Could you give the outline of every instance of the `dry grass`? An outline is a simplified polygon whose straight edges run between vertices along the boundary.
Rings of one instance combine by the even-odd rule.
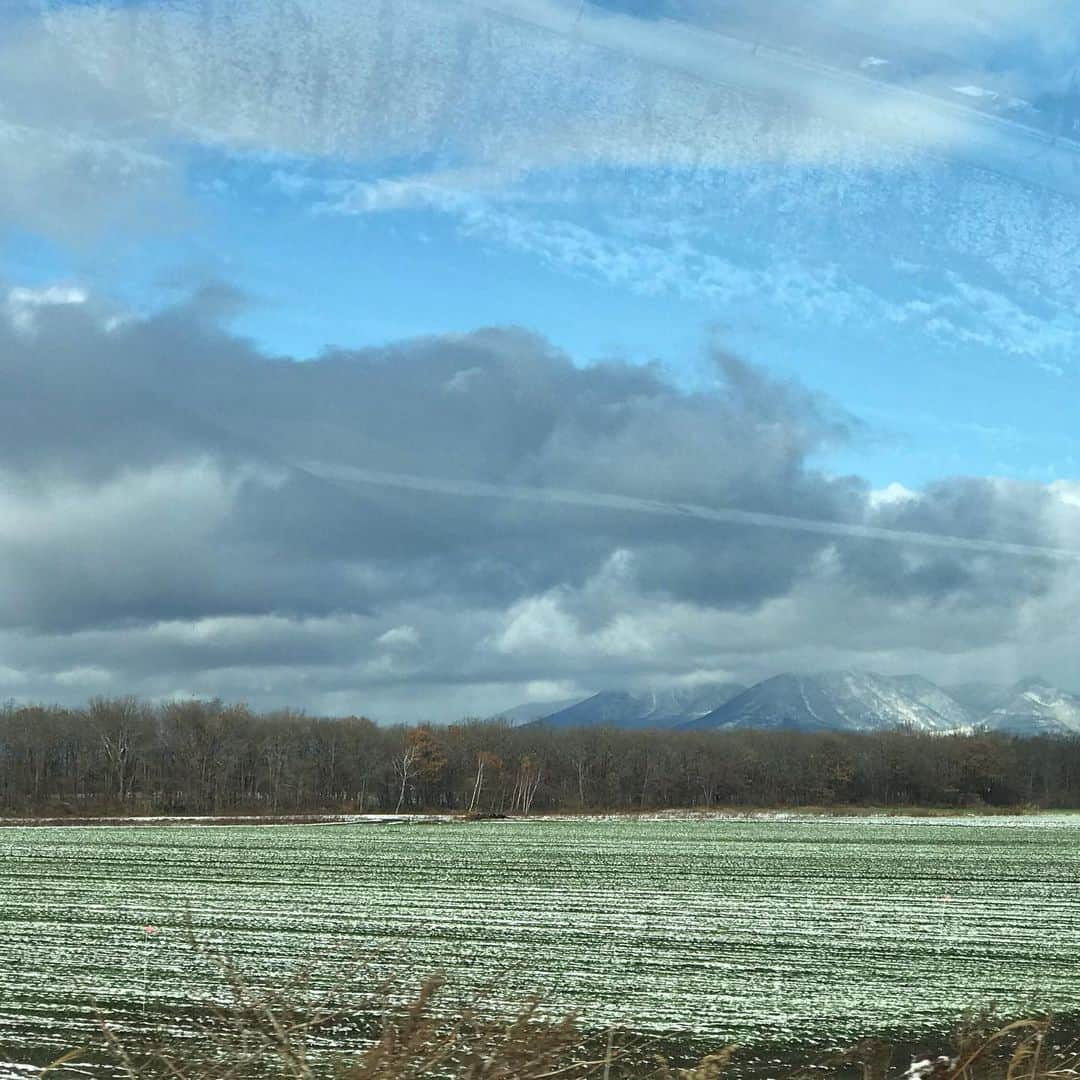
[[[1023,1080],[1080,1080],[1080,1042],[1051,1016],[1005,1022],[989,1011],[966,1016],[958,1029],[947,1052],[922,1053],[901,1055],[896,1046],[882,1040],[867,1040],[809,1069],[795,1070],[789,1074],[789,1080],[808,1080],[812,1077],[843,1075],[865,1080]]]
[[[196,945],[218,969],[228,990],[226,1004],[210,1007],[197,1035],[179,1046],[176,1041],[153,1044],[129,1039],[103,1022],[109,1062],[130,1080],[247,1080],[258,1077],[297,1080],[419,1080],[423,1078],[459,1078],[463,1080],[623,1080],[634,1076],[659,1080],[740,1080],[745,1077],[806,1080],[828,1077],[879,1080],[1080,1080],[1080,1045],[1062,1035],[1062,1026],[1049,1017],[1002,1023],[992,1012],[966,1018],[945,1052],[915,1055],[883,1041],[869,1040],[810,1066],[766,1070],[742,1060],[735,1045],[719,1049],[688,1068],[670,1064],[647,1041],[615,1030],[599,1033],[582,1030],[575,1016],[546,1017],[537,999],[529,999],[510,1019],[494,1019],[481,994],[469,1002],[448,1001],[445,977],[436,972],[405,1002],[396,979],[375,980],[361,970],[341,983],[353,987],[361,974],[369,988],[363,995],[314,992],[308,974],[302,971],[275,989],[254,987],[230,960]],[[73,1055],[65,1055],[54,1072],[61,1076]]]
[[[369,980],[370,989],[363,995],[350,994],[346,1005],[342,993],[314,994],[307,972],[300,972],[280,988],[266,989],[253,986],[232,962],[200,946],[200,952],[219,968],[228,990],[227,1004],[210,1007],[197,1037],[179,1049],[174,1041],[140,1046],[103,1022],[107,1052],[130,1080],[224,1080],[269,1077],[298,1080],[332,1077],[336,1080],[398,1080],[415,1077],[453,1077],[468,1080],[546,1080],[628,1076],[624,1060],[637,1043],[612,1033],[584,1033],[572,1014],[554,1020],[543,1015],[539,999],[528,999],[511,1019],[495,1019],[481,1010],[481,1000],[444,1004],[445,978],[440,972],[427,977],[411,1000],[401,1003],[400,987],[395,979]],[[718,1074],[675,1072],[667,1075],[704,1080]]]

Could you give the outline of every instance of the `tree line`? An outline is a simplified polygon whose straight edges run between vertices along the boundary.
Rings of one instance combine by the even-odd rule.
[[[129,698],[92,699],[84,708],[6,705],[0,709],[0,811],[6,815],[211,814],[433,811],[490,814],[811,805],[966,806],[1080,808],[1080,739],[1022,738],[990,733],[936,736],[901,730],[863,734],[774,731],[683,732],[606,729],[557,730],[489,721],[466,721],[455,725],[380,726],[363,717],[322,718],[286,710],[259,714],[243,705],[200,700],[153,704]]]

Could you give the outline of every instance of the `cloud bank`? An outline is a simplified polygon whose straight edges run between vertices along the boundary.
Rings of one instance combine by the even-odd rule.
[[[540,685],[573,692],[610,684],[751,677],[784,667],[847,664],[995,675],[1003,656],[1063,675],[1068,665],[1075,566],[1036,549],[1080,549],[1080,500],[1069,485],[1041,486],[971,478],[944,479],[920,492],[873,492],[858,477],[829,475],[813,463],[825,448],[863,436],[860,424],[814,394],[712,346],[713,386],[693,393],[678,388],[660,368],[601,361],[582,368],[535,334],[511,327],[406,341],[379,350],[333,351],[308,364],[261,354],[221,323],[222,297],[206,294],[150,317],[124,317],[64,291],[10,293],[0,325],[5,391],[0,397],[0,626],[6,694],[76,701],[92,692],[203,693],[412,719],[496,710]]]

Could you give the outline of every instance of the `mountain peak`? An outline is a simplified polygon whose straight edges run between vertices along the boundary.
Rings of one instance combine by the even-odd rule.
[[[900,728],[942,733],[970,728],[974,719],[962,705],[933,684],[916,676],[889,677],[870,672],[849,669],[815,674],[784,674],[762,681],[700,719],[683,726],[698,729],[766,728],[812,731],[868,731]]]
[[[1016,684],[1011,695],[983,718],[982,724],[989,729],[1015,734],[1046,735],[1080,734],[1080,695],[1061,690],[1042,678],[1035,677],[1025,679]]]
[[[673,728],[708,713],[744,689],[744,684],[728,683],[701,684],[691,687],[643,689],[638,691],[605,690],[566,708],[552,712],[537,722],[545,726],[562,728],[579,727],[613,727],[643,729],[656,728]]]

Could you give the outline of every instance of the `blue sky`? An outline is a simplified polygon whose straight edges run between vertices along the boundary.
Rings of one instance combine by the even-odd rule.
[[[982,115],[962,119],[941,145],[913,149],[906,130],[872,143],[837,119],[808,135],[722,82],[680,84],[680,41],[673,39],[665,70],[639,62],[629,34],[613,36],[610,54],[578,44],[590,68],[585,88],[598,87],[597,130],[573,135],[574,147],[528,148],[525,168],[512,158],[520,129],[493,150],[468,144],[477,134],[468,114],[451,118],[441,147],[436,122],[402,140],[408,152],[283,153],[277,131],[255,147],[222,146],[220,133],[200,142],[171,131],[151,144],[173,169],[171,202],[72,242],[5,230],[0,271],[8,281],[72,281],[144,310],[171,301],[206,278],[227,281],[249,297],[234,326],[270,352],[312,357],[328,345],[371,345],[409,336],[515,323],[539,330],[583,364],[605,356],[659,361],[686,383],[710,377],[701,360],[705,341],[715,339],[830,396],[866,424],[858,444],[828,461],[830,468],[856,469],[877,484],[921,484],[944,471],[1054,480],[1074,474],[1078,447],[1068,403],[1075,390],[1076,290],[1067,260],[1077,223],[1073,202],[1007,174],[1028,152],[1010,133],[994,132],[997,172],[970,167],[968,146],[986,138]],[[596,147],[606,123],[627,143],[640,134],[622,92],[652,95],[645,149]],[[553,121],[531,75],[538,101],[506,109],[505,125]],[[678,113],[718,93],[713,131],[696,129]],[[756,155],[744,128],[757,124],[790,141]],[[611,18],[586,6],[581,20],[602,43]],[[559,63],[570,64],[575,43],[550,33]],[[798,74],[790,94],[813,93],[822,76]],[[631,8],[653,17],[675,9],[659,4]],[[1045,246],[1045,266],[1031,266],[1031,249]],[[846,86],[845,110],[866,103]],[[480,92],[468,107],[480,111],[489,104]],[[1013,51],[1032,62],[1022,39]],[[73,5],[97,15],[102,4]]]
[[[207,154],[190,172],[184,225],[137,236],[123,230],[90,246],[69,247],[26,234],[9,236],[3,248],[3,275],[10,282],[77,282],[142,311],[169,304],[204,280],[228,281],[248,297],[233,326],[271,353],[313,358],[327,347],[384,344],[397,339],[508,324],[537,328],[581,363],[617,356],[640,362],[658,360],[689,386],[712,377],[703,362],[704,343],[715,339],[826,394],[865,424],[857,446],[829,459],[830,467],[856,470],[881,486],[894,482],[915,486],[946,472],[1004,475],[1049,481],[1075,475],[1080,447],[1070,402],[1078,377],[1067,350],[1055,348],[1023,357],[991,330],[974,342],[927,331],[928,318],[897,327],[872,310],[838,316],[821,309],[802,314],[784,295],[725,297],[694,289],[692,251],[666,280],[635,279],[631,260],[623,280],[612,281],[602,270],[542,252],[501,236],[472,236],[459,211],[419,207],[365,214],[334,214],[276,191],[277,162],[244,166]],[[887,259],[863,259],[861,269],[882,307],[931,293],[938,283],[920,280],[925,270],[895,271]],[[602,237],[609,226],[596,207],[519,210],[528,223],[569,222]],[[703,258],[718,252],[737,266],[768,276],[752,254],[740,257],[741,238],[734,231],[701,237]],[[827,238],[813,258],[795,268],[810,279],[845,261],[847,251],[830,252]],[[634,179],[635,199],[648,202],[650,178]],[[663,238],[649,241],[662,254]]]
[[[581,3],[577,0],[410,0],[391,6],[244,0],[225,8],[204,2],[26,2],[0,16],[10,32],[0,79],[0,281],[17,327],[76,300],[104,326],[129,326],[227,286],[231,300],[208,315],[233,348],[319,365],[327,350],[396,349],[421,337],[453,344],[487,327],[523,329],[565,353],[581,373],[607,362],[657,366],[665,385],[711,409],[731,387],[725,354],[766,374],[799,458],[785,469],[859,487],[871,514],[900,497],[944,529],[926,498],[957,507],[956,486],[1024,484],[1032,499],[1072,491],[1080,464],[1075,418],[1080,336],[1080,160],[1073,66],[1079,21],[1063,2],[864,5],[835,0],[817,6],[684,3]],[[541,684],[560,697],[587,677],[548,658],[461,703],[487,702]],[[721,463],[703,460],[693,498],[708,504],[729,492]],[[1014,514],[1001,538],[1061,548],[1071,536],[1022,528]],[[993,514],[980,508],[958,531],[996,536]],[[732,674],[731,659],[667,674],[687,678]],[[1010,649],[1022,613],[1014,606],[995,647]],[[550,444],[505,479],[539,474]],[[986,653],[958,664],[963,674],[992,667]],[[879,664],[908,667],[883,644]],[[809,400],[820,435],[804,435]],[[821,661],[845,662],[850,640]],[[476,648],[501,638],[488,626]],[[309,691],[329,703],[340,689]]]

